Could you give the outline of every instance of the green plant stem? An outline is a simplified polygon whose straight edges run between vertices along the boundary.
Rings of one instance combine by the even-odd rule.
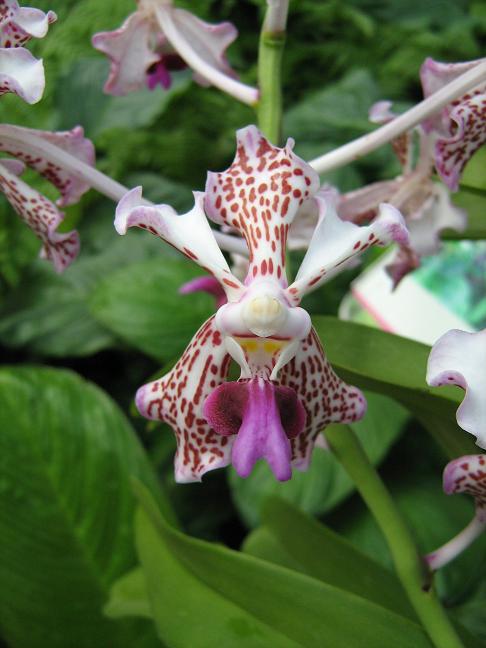
[[[261,131],[273,144],[278,145],[281,137],[282,121],[281,63],[285,42],[285,32],[274,32],[262,31],[260,38],[258,65],[258,79],[260,94],[260,98],[257,106],[258,124]]]
[[[397,509],[390,494],[374,468],[369,461],[357,437],[349,426],[330,426],[326,432],[326,437],[332,450],[355,483],[358,490],[375,518],[385,537],[392,555],[396,571],[413,607],[434,645],[438,648],[464,648],[462,643],[450,621],[437,596],[433,587],[431,575],[416,546],[408,526]]]

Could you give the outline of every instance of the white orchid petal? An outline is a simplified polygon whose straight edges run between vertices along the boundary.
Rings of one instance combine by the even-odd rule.
[[[443,335],[434,345],[430,354],[427,369],[427,383],[432,386],[457,385],[466,391],[465,397],[457,412],[457,421],[459,426],[476,437],[476,444],[486,450],[486,329],[477,333],[470,333],[454,329]]]
[[[43,62],[33,57],[29,51],[22,47],[16,48],[0,48],[0,95],[11,92],[16,94],[29,104],[33,104],[39,101],[43,95],[45,84],[45,80]]]

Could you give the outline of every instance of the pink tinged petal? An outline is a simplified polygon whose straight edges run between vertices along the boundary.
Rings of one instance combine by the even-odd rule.
[[[391,278],[393,282],[393,288],[396,288],[402,279],[408,274],[420,266],[420,257],[410,246],[401,246],[396,251],[391,263],[387,265],[385,269],[387,273]]]
[[[212,67],[233,78],[238,77],[228,63],[225,52],[227,48],[236,38],[238,34],[237,30],[231,23],[227,22],[214,25],[203,21],[184,9],[175,8],[168,5],[161,7],[161,11],[170,11],[174,25],[198,56]],[[204,86],[209,85],[208,81],[201,75],[195,72],[194,80]]]
[[[41,38],[45,36],[48,30],[49,25],[57,19],[56,15],[52,10],[46,14],[37,8],[20,7],[16,0],[2,0],[0,7],[0,47],[19,47],[29,41],[32,37]]]
[[[105,92],[116,96],[124,95],[130,92],[142,89],[146,83],[146,73],[150,66],[158,62],[159,55],[154,48],[153,41],[157,39],[157,46],[161,45],[162,34],[154,27],[151,18],[141,11],[137,11],[129,16],[120,28],[111,32],[102,32],[95,34],[92,38],[92,43],[94,48],[107,55],[111,63],[109,76],[104,88]]]
[[[4,129],[7,141],[0,140],[0,150],[21,160],[39,173],[54,185],[59,191],[61,196],[57,202],[58,206],[62,207],[76,203],[80,198],[91,186],[86,182],[45,158],[31,154],[28,144],[21,144],[17,143],[13,145],[8,141],[8,129],[13,133],[21,131],[25,134],[27,141],[29,133],[60,148],[84,163],[94,166],[95,160],[95,150],[91,141],[84,137],[83,127],[78,126],[68,131],[53,132],[22,128],[14,125]]]
[[[348,221],[342,221],[336,213],[333,196],[329,199],[317,197],[320,210],[321,218],[312,238],[307,252],[304,258],[294,282],[286,291],[288,298],[292,304],[298,304],[305,294],[315,289],[342,269],[343,265],[373,245],[386,245],[393,240],[405,246],[408,242],[408,233],[403,218],[398,210],[391,205],[384,203],[379,206],[379,216],[368,226],[360,227]]]
[[[389,202],[400,186],[400,180],[390,180],[377,182],[339,196],[337,203],[337,210],[339,217],[343,220],[350,221],[356,224],[365,223],[375,218],[378,214],[379,203]]]
[[[290,139],[284,148],[275,147],[269,143],[255,126],[250,126],[237,132],[237,154],[230,168],[221,173],[209,173],[206,188],[205,206],[210,219],[237,230],[246,240],[250,253],[250,264],[245,284],[261,277],[278,281],[281,286],[286,287],[285,262],[286,244],[289,228],[301,205],[316,193],[319,187],[319,177],[311,167],[292,152],[293,143]]]
[[[179,290],[179,293],[184,295],[196,292],[207,292],[215,298],[216,304],[216,308],[219,308],[227,302],[226,294],[218,280],[214,277],[205,276],[201,277],[198,277],[182,285]]]
[[[399,115],[391,110],[392,102],[388,100],[381,100],[372,105],[369,111],[369,118],[371,122],[379,124],[383,124],[389,122]]]
[[[362,418],[366,411],[366,400],[358,388],[348,385],[337,376],[328,361],[316,332],[313,328],[307,338],[303,341],[294,357],[281,370],[278,381],[279,385],[290,387],[295,391],[307,414],[305,428],[303,432],[291,440],[292,454],[292,465],[299,470],[307,469],[317,436],[329,423],[347,423],[356,421]]]
[[[124,235],[129,227],[137,226],[148,231],[164,240],[216,277],[224,289],[229,299],[238,299],[243,289],[242,284],[233,276],[223,255],[216,241],[203,209],[204,194],[200,192],[194,192],[195,204],[192,210],[179,216],[170,205],[158,205],[150,206],[143,204],[142,187],[137,187],[128,192],[122,199],[116,208],[115,228],[119,234]]]
[[[57,272],[62,272],[77,256],[79,249],[79,241],[77,232],[59,233],[55,230],[63,219],[63,215],[52,202],[30,187],[15,174],[21,170],[21,162],[8,160],[0,162],[0,188],[16,212],[43,243],[43,247],[41,251],[41,257],[50,260]]]
[[[204,408],[204,415],[215,431],[224,436],[237,434],[232,451],[232,463],[240,477],[247,477],[258,459],[265,459],[278,481],[285,481],[291,478],[291,449],[289,440],[298,436],[305,427],[306,413],[294,390],[287,387],[276,386],[271,382],[260,377],[256,377],[247,382],[227,383],[221,385],[207,398]]]
[[[44,69],[42,60],[38,60],[26,49],[20,47],[18,48],[0,48],[0,96],[10,92],[16,94],[29,104],[33,104],[37,102],[41,99],[45,85]]]
[[[230,358],[224,347],[221,335],[214,325],[214,317],[210,317],[195,335],[180,359],[171,371],[160,379],[147,384],[139,389],[136,396],[136,405],[141,414],[148,419],[163,421],[171,426],[177,437],[177,450],[175,458],[175,479],[181,483],[200,481],[204,472],[228,465],[230,461],[232,439],[216,434],[203,416],[203,406],[206,399],[226,378],[229,370]]]
[[[431,386],[457,385],[466,391],[465,397],[456,414],[458,425],[462,428],[476,437],[476,443],[482,448],[486,449],[486,400],[484,396],[486,392],[486,329],[477,333],[469,333],[459,330],[452,330],[443,335],[434,345],[429,357],[427,372],[427,383]]]
[[[482,522],[486,522],[486,455],[467,455],[454,460],[448,463],[444,471],[443,480],[444,491],[448,494],[459,493],[465,493],[470,495],[474,498],[476,507],[476,515]]]

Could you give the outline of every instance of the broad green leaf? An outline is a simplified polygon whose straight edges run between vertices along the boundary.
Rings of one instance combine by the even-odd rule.
[[[328,317],[314,317],[314,324],[322,341],[329,360],[339,375],[345,380],[362,388],[385,394],[397,400],[410,410],[437,440],[451,459],[464,454],[476,453],[477,449],[471,436],[457,426],[455,412],[463,396],[458,388],[429,388],[425,383],[426,367],[430,348],[423,344],[369,327]]]
[[[402,615],[415,619],[415,615],[403,589],[396,576],[366,555],[357,550],[350,542],[283,500],[271,497],[265,504],[263,515],[264,530],[273,536],[275,545],[281,549],[273,555],[266,553],[265,548],[269,547],[268,536],[263,536],[263,556],[256,540],[247,539],[245,544],[247,552],[279,564],[279,556],[284,555],[297,565],[299,571],[334,586],[356,594]]]
[[[182,296],[177,292],[182,284],[197,276],[199,270],[182,259],[171,259],[166,257],[132,265],[109,274],[99,284],[90,298],[90,309],[94,316],[107,327],[131,345],[158,359],[169,359],[177,356],[184,348],[206,318],[214,312],[214,301],[208,294],[198,293]]]
[[[290,646],[347,648],[358,645],[362,648],[417,647],[431,647],[420,626],[360,597],[309,577],[235,551],[186,536],[167,525],[146,492],[140,486],[137,490],[141,505],[136,520],[137,543],[159,636],[172,648],[197,648],[210,646],[216,641],[223,646]]]
[[[258,462],[248,478],[242,480],[233,469],[228,473],[234,501],[245,522],[251,527],[256,526],[259,521],[262,504],[269,495],[277,495],[292,503],[305,512],[316,514],[321,514],[333,508],[354,490],[353,483],[339,463],[330,452],[318,448],[314,449],[310,468],[304,472],[294,471],[292,479],[287,482],[278,482],[264,462]],[[407,417],[406,411],[398,404],[386,397],[367,392],[368,408],[366,417],[361,421],[352,425],[358,434],[369,457],[374,464],[379,464],[401,433]]]
[[[486,179],[484,171],[486,166],[486,146],[482,146],[473,156],[467,164],[461,176],[460,185],[463,187],[486,191]]]
[[[141,567],[136,567],[116,581],[111,588],[109,600],[104,609],[104,613],[109,617],[113,619],[122,618],[126,616],[134,616],[152,619],[152,614],[148,597],[144,573]]]
[[[135,563],[132,527],[134,505],[131,483],[132,475],[144,481],[157,496],[167,515],[171,514],[159,491],[153,474],[131,427],[116,405],[101,390],[68,371],[44,368],[3,368],[0,372],[0,615],[1,634],[12,648],[116,648],[132,647],[139,636],[141,646],[154,646],[154,638],[143,619],[117,622],[105,618],[102,612],[111,584]]]

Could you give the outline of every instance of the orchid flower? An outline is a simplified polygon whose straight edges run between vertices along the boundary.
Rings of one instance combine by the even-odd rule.
[[[448,191],[443,185],[432,180],[434,165],[434,136],[431,132],[427,134],[423,128],[417,127],[416,132],[410,131],[404,133],[391,142],[393,148],[402,168],[402,174],[393,180],[377,182],[342,196],[339,203],[338,212],[343,219],[361,222],[375,215],[378,203],[388,201],[401,210],[406,220],[410,236],[408,245],[399,248],[394,259],[387,269],[395,285],[409,272],[419,266],[421,257],[433,254],[439,250],[441,245],[440,234],[444,229],[451,228],[460,231],[465,229],[467,217],[465,211],[453,205]],[[397,117],[391,110],[391,101],[380,101],[370,109],[370,119],[377,123],[388,123]],[[417,161],[414,161],[414,138],[416,134],[419,140],[419,153]]]
[[[83,129],[79,126],[69,131],[57,132],[47,132],[4,125],[0,138],[0,150],[16,158],[0,158],[0,189],[20,217],[33,231],[42,242],[41,256],[51,261],[56,271],[61,272],[76,258],[79,248],[78,232],[58,233],[56,229],[65,216],[58,208],[73,204],[89,189],[90,185],[40,155],[32,154],[28,144],[20,145],[17,136],[15,142],[9,141],[9,135],[16,136],[21,133],[28,142],[29,134],[59,148],[87,164],[93,165],[95,156],[93,144],[84,137]],[[26,165],[33,169],[49,181],[61,193],[56,205],[30,186],[19,177]]]
[[[471,157],[486,141],[486,84],[483,82],[446,106],[437,114],[427,119],[423,124],[424,132],[433,134],[435,163],[437,171],[446,185],[453,191],[457,191],[460,176],[467,162]],[[428,57],[422,66],[420,73],[424,96],[430,96],[469,70],[475,68],[486,59],[460,63],[440,63]]]
[[[159,85],[168,90],[171,84],[171,72],[188,67],[192,67],[194,80],[204,86],[213,84],[249,103],[255,103],[258,91],[235,81],[236,75],[226,60],[225,50],[236,38],[237,30],[230,22],[215,25],[204,22],[186,10],[174,7],[169,0],[138,0],[136,11],[130,15],[119,29],[111,32],[101,32],[94,35],[91,41],[94,47],[108,56],[111,62],[110,74],[104,88],[105,92],[115,95],[124,95],[147,86],[151,89]]]
[[[476,437],[476,444],[486,450],[486,405],[484,401],[484,388],[486,380],[486,329],[477,333],[470,333],[459,330],[450,330],[435,343],[430,354],[427,369],[427,383],[432,386],[456,385],[465,390],[466,395],[457,412],[457,421],[459,426]],[[476,513],[470,524],[454,538],[440,548],[428,555],[426,559],[432,569],[437,569],[451,561],[470,545],[486,527],[486,455],[470,455],[453,460],[445,468],[443,481],[445,493],[467,493],[475,498]]]
[[[205,472],[232,463],[240,476],[247,476],[258,459],[265,459],[278,480],[290,479],[293,467],[306,469],[317,434],[330,422],[352,422],[363,416],[366,405],[360,390],[345,384],[331,369],[307,312],[299,306],[303,296],[320,285],[329,273],[373,244],[385,244],[392,240],[406,242],[407,232],[400,214],[393,206],[382,205],[375,221],[364,228],[339,220],[331,202],[316,196],[320,179],[310,166],[294,154],[292,139],[282,148],[273,147],[253,125],[237,132],[237,152],[234,162],[224,173],[209,173],[204,194],[195,192],[195,206],[187,214],[179,215],[168,205],[148,206],[141,204],[141,188],[132,189],[117,206],[115,229],[123,235],[131,225],[141,227],[166,241],[211,273],[219,282],[228,300],[200,328],[171,372],[139,389],[135,401],[143,417],[168,422],[176,434],[175,476],[178,482],[199,481]],[[286,244],[289,228],[299,209],[309,200],[314,200],[321,216],[296,279],[289,287],[285,267]],[[209,225],[206,214],[215,222],[236,229],[247,242],[250,266],[243,282],[231,272]],[[231,359],[240,366],[241,376],[235,383],[227,381]]]
[[[15,93],[27,102],[32,104],[38,102],[42,96],[45,84],[44,70],[42,61],[32,56],[28,50],[23,47],[31,38],[42,38],[47,34],[49,24],[56,20],[56,14],[50,10],[47,14],[35,8],[20,7],[16,0],[0,0],[0,95],[10,92]]]

